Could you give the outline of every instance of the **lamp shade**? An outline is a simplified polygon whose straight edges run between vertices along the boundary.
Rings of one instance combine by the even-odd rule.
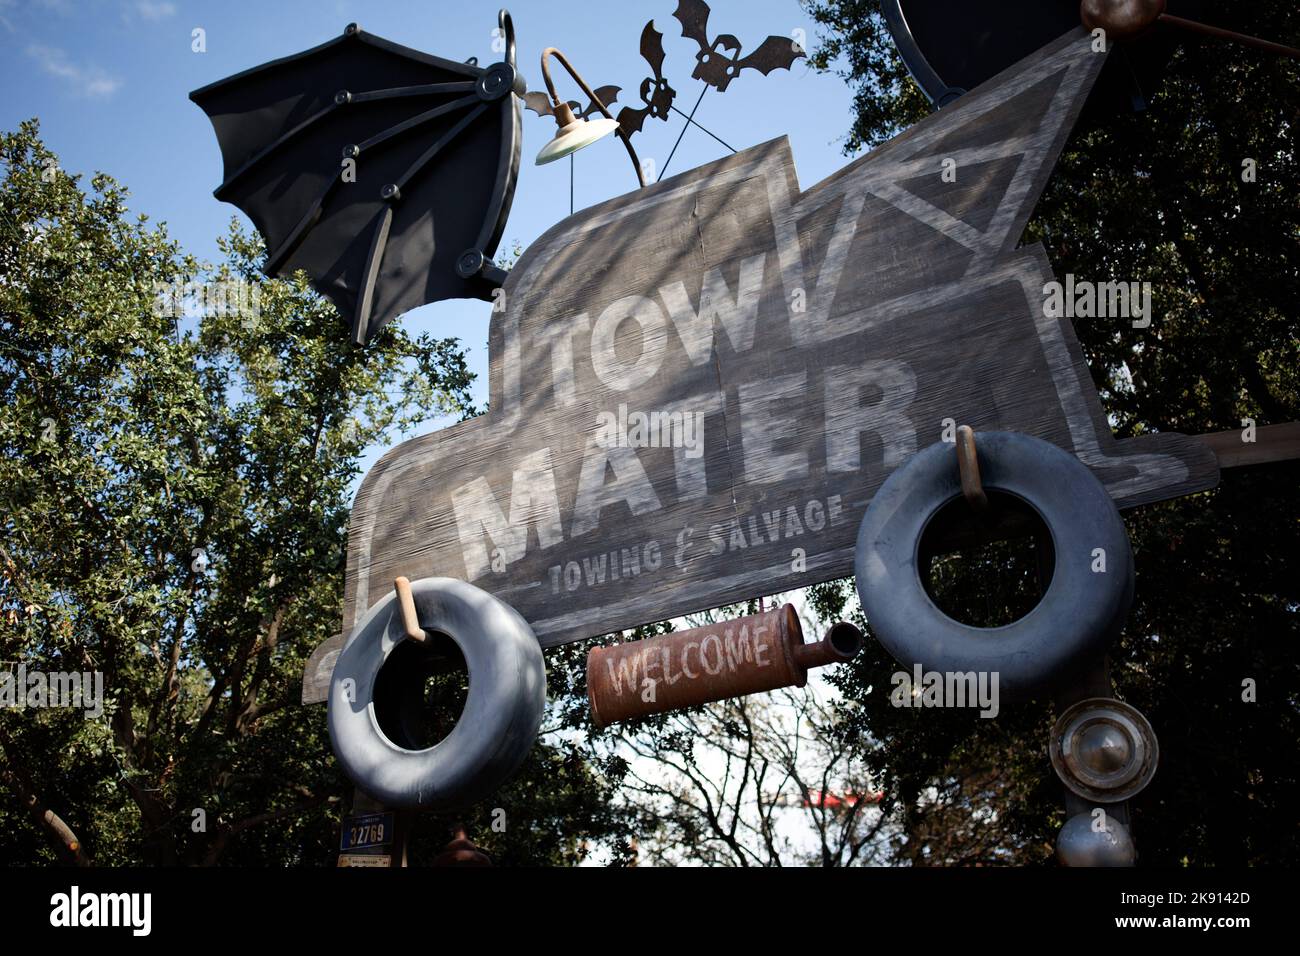
[[[539,151],[536,158],[536,165],[543,165],[565,157],[590,144],[614,132],[619,126],[615,120],[603,117],[595,120],[577,120],[561,127],[554,138]]]

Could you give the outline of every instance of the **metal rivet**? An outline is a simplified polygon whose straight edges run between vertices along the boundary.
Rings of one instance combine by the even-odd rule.
[[[481,251],[474,249],[469,249],[462,253],[458,258],[456,266],[457,273],[463,278],[469,278],[479,274],[485,262],[485,258]]]

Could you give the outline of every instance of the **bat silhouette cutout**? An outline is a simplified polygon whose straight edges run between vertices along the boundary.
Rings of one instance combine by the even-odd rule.
[[[647,116],[666,121],[677,94],[664,78],[662,70],[665,57],[662,42],[664,35],[655,30],[653,20],[647,22],[641,35],[640,52],[651,68],[652,76],[643,79],[639,91],[641,99],[645,106],[641,108],[626,107],[619,112],[618,121],[625,135],[629,136],[635,132],[641,132]]]
[[[720,34],[710,42],[707,30],[710,8],[701,0],[680,0],[673,16],[682,24],[682,36],[695,41],[700,48],[696,55],[697,64],[692,76],[723,93],[743,69],[754,69],[766,75],[777,69],[789,69],[795,60],[805,55],[792,38],[770,35],[749,55],[740,58],[742,43],[732,34]]]
[[[549,97],[545,92],[526,92],[523,97],[525,107],[540,116],[554,116],[554,110]],[[621,87],[610,85],[594,88],[594,92],[600,103],[607,108],[617,100]],[[588,103],[587,108],[581,108],[580,101],[573,100],[566,102],[576,117],[584,120],[599,112],[599,107],[594,100]]]
[[[213,195],[244,210],[266,241],[264,270],[271,277],[287,277],[300,268],[350,323],[355,343],[366,344],[388,321],[421,304],[452,298],[490,298],[505,276],[492,262],[513,197],[520,152],[518,95],[524,91],[514,66],[513,26],[504,10],[499,20],[507,40],[507,60],[484,68],[423,53],[366,33],[351,23],[341,36],[316,47],[240,73],[190,93],[212,122],[222,154],[224,179]]]

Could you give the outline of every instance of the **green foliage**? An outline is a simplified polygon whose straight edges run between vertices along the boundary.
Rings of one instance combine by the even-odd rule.
[[[1073,135],[1025,238],[1046,243],[1056,274],[1154,283],[1154,323],[1146,332],[1099,320],[1076,320],[1075,328],[1118,436],[1162,430],[1194,434],[1238,428],[1247,417],[1262,425],[1300,420],[1300,340],[1295,302],[1300,301],[1300,169],[1296,161],[1297,64],[1236,45],[1189,38],[1145,112],[1096,119]],[[1135,833],[1142,863],[1208,865],[1294,863],[1300,856],[1293,816],[1298,797],[1294,747],[1300,732],[1295,697],[1298,680],[1296,463],[1225,472],[1216,491],[1137,510],[1126,515],[1137,563],[1137,596],[1129,624],[1111,657],[1116,692],[1148,715],[1161,741],[1161,764],[1155,783],[1133,803]],[[995,722],[939,711],[894,710],[886,702],[892,661],[873,643],[839,682],[847,697],[859,703],[858,739],[869,747],[887,793],[906,813],[913,842],[898,857],[911,862],[1030,862],[1046,859],[1062,822],[1058,787],[1044,755],[1052,709],[1049,702],[1004,710]],[[805,4],[826,35],[814,61],[825,69],[839,64],[856,94],[857,111],[845,151],[879,143],[919,116],[919,94],[890,46],[876,0],[830,0]],[[1288,0],[1263,0],[1216,9],[1215,24],[1277,40],[1300,35],[1300,11]],[[989,569],[953,560],[943,570],[949,598],[982,607],[1001,586]],[[933,804],[921,798],[931,786],[969,817],[979,808],[998,812],[981,836],[933,826]],[[851,594],[844,581],[814,589],[814,602],[826,617],[837,616]],[[1258,703],[1243,702],[1242,681],[1257,681]],[[1258,164],[1255,183],[1241,178],[1246,158]]]
[[[220,246],[227,260],[215,269],[184,255],[163,228],[129,216],[123,187],[101,173],[84,190],[80,178],[55,169],[33,121],[0,138],[0,622],[0,661],[43,671],[101,671],[106,699],[102,720],[66,708],[0,712],[0,770],[9,784],[0,803],[6,862],[54,860],[57,846],[21,804],[34,796],[67,824],[96,863],[332,863],[339,818],[352,796],[330,752],[323,707],[300,704],[302,667],[311,650],[336,633],[341,614],[349,501],[363,453],[437,416],[471,416],[470,376],[458,340],[410,336],[391,324],[364,350],[353,347],[336,312],[305,280],[269,281],[261,276],[262,245],[233,224]],[[528,844],[524,812],[515,813],[520,846],[493,848],[533,864],[574,857],[582,828],[555,825],[566,814],[604,826],[607,795],[563,749],[543,746],[531,766],[551,836]],[[175,282],[232,282],[246,281],[257,299],[178,318],[157,307],[157,287]],[[206,813],[206,832],[196,832],[196,808]]]
[[[930,113],[928,101],[910,77],[905,65],[897,54],[884,21],[880,0],[802,0],[801,4],[821,29],[818,45],[809,55],[811,66],[822,71],[834,71],[848,82],[853,92],[854,117],[844,143],[844,153],[849,154],[880,144]]]

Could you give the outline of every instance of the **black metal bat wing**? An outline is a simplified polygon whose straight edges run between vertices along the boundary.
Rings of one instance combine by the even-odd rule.
[[[352,23],[340,37],[309,50],[250,69],[189,94],[213,123],[222,154],[225,179],[213,194],[246,212],[266,241],[266,274],[283,278],[301,268],[351,323],[354,340],[363,345],[388,322],[418,305],[450,298],[489,298],[506,275],[491,262],[512,202],[520,154],[519,80],[514,65],[513,27],[503,10],[500,22],[507,39],[507,61],[483,68],[426,54],[366,33]]]
[[[702,51],[707,51],[711,46],[707,34],[707,26],[711,8],[702,0],[679,0],[677,7],[673,15],[682,25],[682,36],[694,40],[700,47]]]
[[[554,110],[548,95],[543,92],[528,92],[523,95],[524,107],[541,116],[554,115]],[[621,87],[606,84],[593,90],[599,102],[607,108],[617,100]],[[573,100],[566,103],[578,118],[587,119],[594,113],[600,113],[598,104],[593,100],[584,108],[580,108],[580,101]]]
[[[554,111],[549,97],[545,92],[535,91],[529,91],[522,96],[525,107],[540,116],[554,116]],[[572,107],[576,105],[576,101],[572,101],[568,104]]]
[[[649,20],[643,29],[639,51],[650,67],[653,75],[644,79],[641,84],[640,95],[645,106],[637,109],[626,107],[618,114],[618,122],[625,136],[642,130],[645,119],[652,116],[666,121],[676,95],[663,76],[662,69],[665,56],[662,43],[663,35],[654,29],[654,20]]]
[[[756,50],[735,62],[736,74],[745,69],[754,69],[766,75],[777,69],[789,69],[795,60],[805,55],[792,38],[771,35],[767,37]]]
[[[607,109],[617,101],[618,96],[621,91],[621,87],[610,85],[594,88],[593,92],[599,100]],[[580,118],[587,119],[593,114],[600,112],[596,102],[592,100],[582,112],[577,114]]]
[[[665,59],[665,53],[663,47],[663,34],[655,29],[653,18],[644,27],[640,39],[640,52],[642,57],[651,68],[653,77],[657,80],[663,79],[663,63]]]
[[[617,121],[624,135],[629,136],[636,132],[642,131],[646,119],[650,114],[650,108],[634,109],[630,107],[624,107],[617,115]]]
[[[720,34],[711,41],[708,37],[708,19],[711,11],[703,0],[680,0],[673,15],[682,24],[682,36],[694,40],[700,48],[696,55],[697,65],[692,76],[723,93],[743,69],[752,68],[766,75],[779,68],[789,68],[795,59],[805,55],[792,39],[775,36],[768,36],[754,52],[743,58],[740,57],[741,43],[733,34]]]

